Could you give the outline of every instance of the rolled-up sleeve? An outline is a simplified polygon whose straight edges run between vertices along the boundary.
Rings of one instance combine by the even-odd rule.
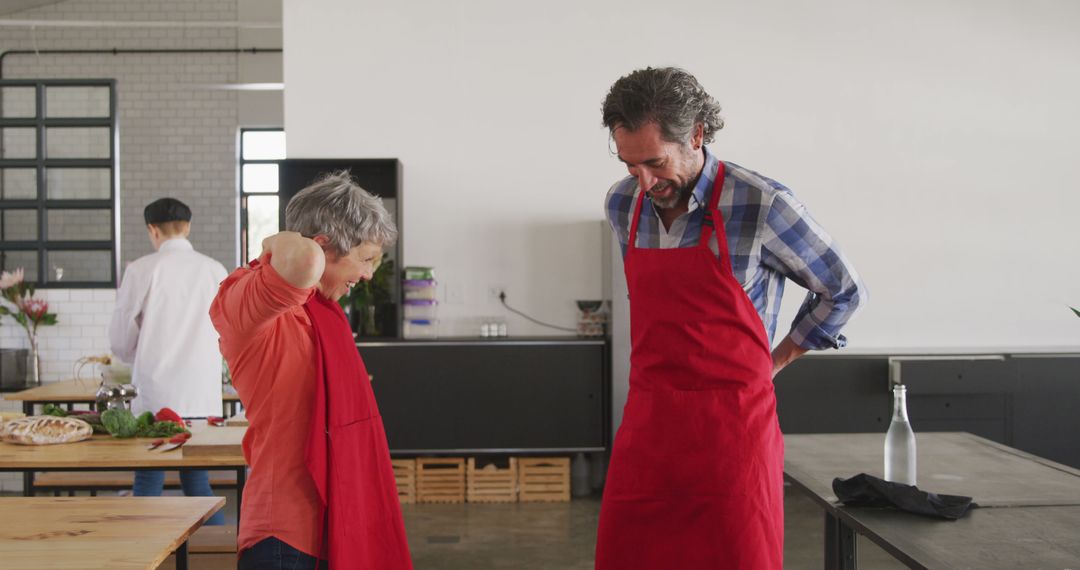
[[[763,249],[762,262],[808,290],[808,294],[792,325],[790,337],[800,347],[812,350],[844,347],[847,341],[840,331],[859,307],[868,301],[868,293],[856,270],[840,250],[831,237],[812,217],[803,204],[788,192],[777,192],[769,207],[762,244]]]

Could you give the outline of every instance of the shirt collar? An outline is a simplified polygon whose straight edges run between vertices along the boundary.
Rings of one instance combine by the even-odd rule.
[[[173,238],[162,242],[158,250],[159,252],[170,251],[190,251],[194,249],[192,245],[186,238]]]
[[[704,165],[701,173],[696,182],[691,194],[688,205],[688,213],[694,211],[698,208],[706,205],[718,170],[719,161],[707,148],[703,146],[704,156]],[[655,205],[651,203],[651,199],[646,195],[650,202],[653,208],[654,214],[659,218],[659,213]]]
[[[692,192],[689,202],[688,211],[692,211],[699,207],[706,205],[718,170],[718,160],[707,148],[703,146],[704,154],[704,166]]]

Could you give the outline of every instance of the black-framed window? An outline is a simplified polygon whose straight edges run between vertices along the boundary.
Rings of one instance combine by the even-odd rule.
[[[285,134],[282,128],[243,128],[240,135],[240,243],[241,265],[257,258],[261,251],[261,244],[263,239],[279,231],[279,218],[278,171],[280,162],[285,159]]]
[[[116,287],[118,258],[117,235],[118,143],[115,79],[81,79],[77,80],[0,80],[0,267],[4,270],[25,269],[26,279],[39,287],[88,288]]]

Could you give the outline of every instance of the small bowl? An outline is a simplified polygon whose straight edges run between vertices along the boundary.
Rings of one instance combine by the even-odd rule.
[[[603,300],[577,300],[576,303],[578,309],[584,312],[593,312],[597,311],[601,308],[603,304]]]

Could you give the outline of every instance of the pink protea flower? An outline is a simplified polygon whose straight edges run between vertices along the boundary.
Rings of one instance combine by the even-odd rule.
[[[48,302],[43,299],[37,298],[30,298],[24,300],[20,307],[21,310],[33,321],[39,321],[48,311]]]
[[[9,288],[24,282],[24,271],[21,267],[11,272],[7,272],[7,271],[0,273],[0,290]]]

